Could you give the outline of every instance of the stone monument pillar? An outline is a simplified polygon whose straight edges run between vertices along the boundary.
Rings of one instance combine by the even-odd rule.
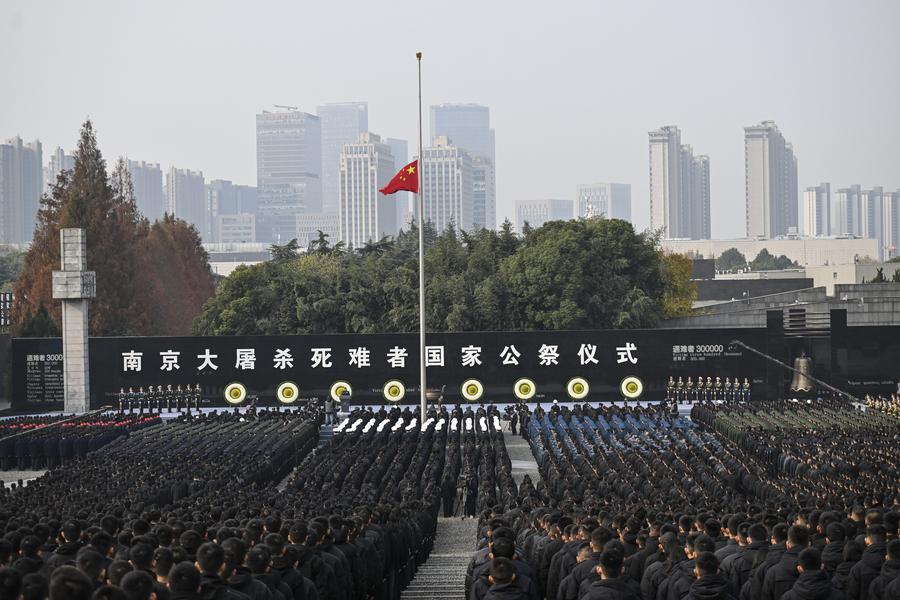
[[[86,239],[84,230],[79,228],[69,228],[60,230],[61,256],[61,271],[53,271],[52,278],[53,297],[62,301],[62,324],[64,379],[64,412],[84,413],[89,409],[90,400],[89,389],[88,312],[88,300],[96,295],[96,272],[86,270]]]

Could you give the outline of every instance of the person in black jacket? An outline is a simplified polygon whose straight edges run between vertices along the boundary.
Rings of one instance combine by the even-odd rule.
[[[197,551],[196,565],[201,575],[200,597],[204,600],[249,600],[248,596],[241,593],[228,586],[222,575],[225,565],[225,553],[221,546],[212,542],[208,542],[201,545]]]
[[[694,572],[696,579],[692,585],[685,600],[735,600],[729,582],[719,571],[719,562],[714,553],[710,552],[703,552],[698,555],[695,562]]]
[[[456,487],[454,479],[451,476],[447,475],[442,479],[441,490],[443,510],[443,516],[447,518],[454,516],[454,502],[456,495]]]
[[[746,545],[742,545],[736,552],[728,556],[721,562],[720,567],[724,575],[729,579],[733,590],[740,590],[748,579],[752,570],[757,554],[769,546],[769,533],[765,525],[761,523],[755,523],[746,529]]]
[[[245,595],[251,600],[272,600],[272,594],[267,586],[259,580],[253,578],[253,574],[244,564],[246,557],[246,544],[238,538],[227,538],[221,544],[225,554],[225,571],[229,573],[227,579],[227,584],[237,591]]]
[[[528,593],[516,584],[516,577],[515,570],[511,562],[507,559],[502,558],[498,558],[492,561],[489,578],[490,588],[484,596],[484,600],[530,600]]]
[[[864,549],[862,545],[855,540],[851,539],[845,543],[842,561],[835,570],[832,576],[832,583],[836,589],[846,592],[848,588],[850,577],[850,573],[862,557]]]
[[[18,600],[23,586],[23,576],[18,570],[8,567],[4,567],[0,569],[0,600]]]
[[[764,600],[777,600],[792,587],[798,576],[796,568],[799,553],[809,545],[810,536],[807,528],[801,525],[795,525],[789,528],[786,544],[786,548],[779,561],[766,571],[765,577],[762,585],[760,598]]]
[[[270,574],[271,553],[267,547],[263,545],[257,545],[248,552],[245,560],[245,564],[252,574],[254,579],[266,585],[270,592],[273,600],[292,600],[292,591],[280,578],[277,574]]]
[[[870,584],[879,576],[882,566],[885,561],[886,549],[886,530],[883,525],[877,524],[868,526],[865,537],[866,547],[859,562],[851,569],[847,587],[847,595],[850,600],[867,600]]]
[[[297,522],[290,528],[288,540],[298,552],[300,558],[297,567],[303,576],[313,582],[318,592],[320,600],[338,600],[338,588],[333,570],[319,554],[305,543],[308,535],[308,528],[306,522]]]
[[[827,525],[826,530],[826,543],[822,553],[822,558],[823,568],[830,576],[833,575],[837,568],[843,561],[843,552],[845,545],[845,538],[846,536],[844,527],[839,523],[834,522]]]
[[[185,561],[173,566],[167,577],[167,585],[172,595],[172,600],[200,600],[201,575],[192,563]]]
[[[844,593],[834,588],[827,573],[822,568],[821,552],[814,548],[806,548],[799,555],[797,565],[798,577],[791,589],[781,596],[781,600],[844,600]]]
[[[600,578],[592,583],[589,587],[586,595],[582,596],[582,600],[640,600],[641,592],[636,582],[629,577],[623,575],[623,555],[617,550],[606,550],[601,554],[597,571]]]
[[[149,573],[142,571],[132,571],[124,576],[121,581],[120,587],[127,595],[130,600],[156,600],[156,595],[154,589],[154,579]]]
[[[673,570],[660,586],[656,596],[662,600],[680,600],[687,595],[695,580],[694,571],[697,557],[702,553],[715,551],[715,542],[709,535],[696,533],[689,536],[685,548],[688,560],[678,563]]]
[[[77,551],[81,549],[83,545],[81,541],[81,527],[76,521],[69,521],[61,528],[59,536],[59,545],[50,557],[46,558],[46,568],[51,571],[56,568],[63,565],[75,565]]]
[[[65,565],[55,570],[50,578],[49,587],[49,598],[52,600],[90,600],[93,593],[93,587],[88,577],[74,567]]]
[[[888,600],[894,598],[900,598],[900,590],[889,592],[887,591],[893,583],[900,582],[900,540],[894,539],[887,543],[885,561],[882,566],[880,575],[870,584],[868,596],[869,600]]]

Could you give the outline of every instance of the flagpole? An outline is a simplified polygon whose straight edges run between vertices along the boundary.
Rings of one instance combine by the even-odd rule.
[[[418,166],[419,170],[418,177],[418,191],[417,195],[418,207],[419,267],[419,322],[420,346],[419,350],[420,366],[420,427],[424,427],[426,416],[426,385],[425,324],[425,282],[424,255],[424,165],[422,119],[422,99],[421,66],[422,52],[416,52],[418,71],[418,111],[419,139]]]

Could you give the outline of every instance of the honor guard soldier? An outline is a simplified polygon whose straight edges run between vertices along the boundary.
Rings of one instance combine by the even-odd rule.
[[[201,393],[201,387],[198,382],[195,387],[194,400],[195,408],[198,412],[200,407]]]
[[[695,393],[696,401],[699,402],[705,399],[705,390],[704,381],[701,375],[697,380],[696,385],[696,389]]]
[[[120,391],[118,395],[119,412],[121,415],[124,411],[124,407],[126,399],[126,394],[124,388],[120,388]]]
[[[713,382],[711,377],[707,377],[705,387],[706,392],[705,395],[707,400],[713,399],[714,395]]]
[[[170,412],[174,398],[175,394],[171,384],[168,383],[165,396],[165,402],[166,412]]]
[[[749,378],[745,378],[743,384],[742,394],[743,398],[742,398],[745,402],[750,400],[750,393],[751,385],[748,379]]]
[[[726,402],[730,402],[731,398],[732,384],[730,378],[726,377],[724,384],[724,398]]]
[[[684,389],[685,385],[683,380],[681,376],[679,376],[676,385],[676,399],[680,402],[685,402],[685,391]]]
[[[717,376],[715,382],[715,387],[714,400],[720,401],[724,399],[723,390],[723,383],[720,377]]]
[[[184,393],[182,389],[180,383],[176,387],[174,397],[174,410],[177,412],[181,410],[181,404],[183,397]]]
[[[689,376],[685,385],[685,391],[688,402],[694,402],[694,384],[692,378]]]
[[[675,398],[675,382],[672,376],[670,376],[667,383],[667,392],[666,401],[673,401]]]
[[[146,394],[145,393],[143,386],[140,386],[138,391],[136,395],[136,403],[139,410],[139,414],[142,412],[144,399]],[[131,408],[134,409],[134,403]]]
[[[154,407],[157,413],[161,412],[161,409],[165,393],[163,389],[162,385],[158,385],[157,388],[155,398]]]

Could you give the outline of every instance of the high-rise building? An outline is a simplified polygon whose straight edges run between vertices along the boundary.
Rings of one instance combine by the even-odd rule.
[[[411,222],[416,218],[415,198],[414,194],[407,192],[398,192],[393,195],[396,201],[398,229],[409,230]],[[407,140],[392,138],[385,138],[384,143],[388,145],[394,158],[394,173],[410,162],[409,157],[408,144]]]
[[[151,222],[162,218],[167,206],[166,196],[164,191],[162,171],[158,163],[149,163],[142,161],[126,160],[126,166],[130,173],[133,182],[135,198],[138,210]]]
[[[818,186],[809,187],[804,191],[802,205],[802,221],[801,234],[808,237],[822,237],[831,235],[832,228],[831,223],[831,191],[829,183],[822,183]]]
[[[43,176],[43,188],[45,193],[49,192],[52,185],[56,184],[58,176],[64,170],[70,171],[74,169],[75,163],[75,159],[74,154],[67,154],[61,147],[57,147],[51,155],[48,163],[44,169]]]
[[[327,241],[330,246],[334,246],[341,241],[340,224],[340,213],[306,213],[297,216],[296,222],[297,233],[296,238],[301,248],[307,248],[310,242],[316,241],[319,237],[320,230],[327,237]]]
[[[471,159],[473,170],[473,227],[480,228],[494,229],[496,225],[496,173],[495,134],[490,125],[490,109],[486,106],[471,104],[443,104],[431,107],[431,131],[432,139],[442,136],[448,138],[449,145],[465,150]]]
[[[690,237],[683,234],[683,219],[681,215],[682,208],[680,179],[681,175],[680,161],[681,157],[681,149],[680,130],[674,126],[665,126],[649,133],[650,181],[650,226],[652,230],[664,229],[663,235],[668,238]]]
[[[206,206],[209,213],[210,221],[214,224],[218,223],[218,217],[229,215],[255,215],[257,208],[257,198],[256,187],[235,184],[229,180],[220,180],[216,179],[206,184]],[[249,230],[246,217],[243,221],[229,220],[225,221],[226,226],[243,227],[245,232]],[[218,229],[214,226],[212,230],[213,237],[212,242],[220,242],[224,241],[217,238]],[[255,236],[255,218],[252,230]]]
[[[837,189],[832,200],[831,235],[838,236],[851,236],[862,237],[862,211],[861,186],[857,184],[846,188]]]
[[[526,223],[533,228],[540,227],[549,221],[558,220],[569,220],[573,218],[573,201],[562,199],[542,199],[540,200],[516,201],[516,230],[521,233]]]
[[[475,155],[472,159],[473,175],[473,222],[476,229],[481,228],[494,229],[496,216],[495,181],[494,166],[489,158]]]
[[[203,173],[189,170],[170,167],[166,176],[166,197],[167,201],[166,212],[195,226],[203,239],[208,240],[213,238],[211,230],[213,223],[207,204],[205,184]]]
[[[900,189],[894,192],[885,192],[884,197],[884,209],[885,251],[884,258],[887,260],[897,257],[900,253]]]
[[[432,146],[423,149],[424,156],[420,162],[420,192],[424,191],[424,210],[423,221],[431,223],[438,233],[446,230],[451,224],[457,229],[472,231],[475,227],[473,213],[473,171],[471,158],[465,150],[451,144],[447,136],[437,136],[433,141]]]
[[[255,215],[247,213],[240,213],[238,214],[222,214],[215,217],[214,238],[214,242],[221,243],[254,243],[256,238],[255,225]]]
[[[706,155],[694,156],[691,145],[681,145],[681,131],[675,126],[664,126],[649,133],[650,191],[651,229],[664,229],[664,237],[671,239],[710,239],[710,182],[709,159]]]
[[[882,187],[876,186],[869,190],[862,190],[860,197],[860,206],[861,214],[860,223],[861,229],[860,236],[864,238],[881,239],[883,236],[883,222],[884,210],[883,201],[884,195]]]
[[[389,182],[394,177],[394,160],[389,147],[375,134],[366,132],[359,135],[356,143],[344,145],[340,157],[340,239],[349,247],[360,248],[370,241],[376,241],[386,236],[397,235],[396,207],[390,199],[384,197],[378,190]]]
[[[32,240],[36,217],[43,188],[43,171],[42,146],[39,140],[26,144],[17,136],[0,145],[0,242],[11,243],[25,243]]]
[[[259,242],[286,243],[294,237],[296,230],[296,215],[306,212],[321,212],[321,162],[322,158],[321,137],[321,122],[319,117],[293,109],[266,111],[256,115],[257,155],[257,183],[258,205],[257,234]]]
[[[897,200],[895,193],[885,192],[881,186],[877,186],[861,192],[861,212],[862,238],[878,239],[879,256],[873,257],[882,260],[888,260],[897,254]]]
[[[368,102],[345,102],[343,103],[329,103],[317,107],[317,114],[320,119],[322,156],[321,162],[322,200],[321,212],[338,212],[340,194],[339,190],[340,170],[340,155],[344,145],[356,143],[360,133],[368,132]]]
[[[597,217],[613,218],[631,221],[631,184],[613,183],[594,183],[592,184],[581,184],[577,186],[575,203],[576,211],[574,217],[585,217],[589,215]]]
[[[764,121],[757,125],[745,127],[745,187],[746,209],[746,233],[749,238],[772,238],[798,232],[799,223],[798,208],[797,160],[791,144],[787,142],[774,121]]]
[[[711,223],[710,176],[709,157],[705,155],[699,155],[695,157],[691,155],[691,209],[693,217],[692,232],[696,239],[711,239]]]

